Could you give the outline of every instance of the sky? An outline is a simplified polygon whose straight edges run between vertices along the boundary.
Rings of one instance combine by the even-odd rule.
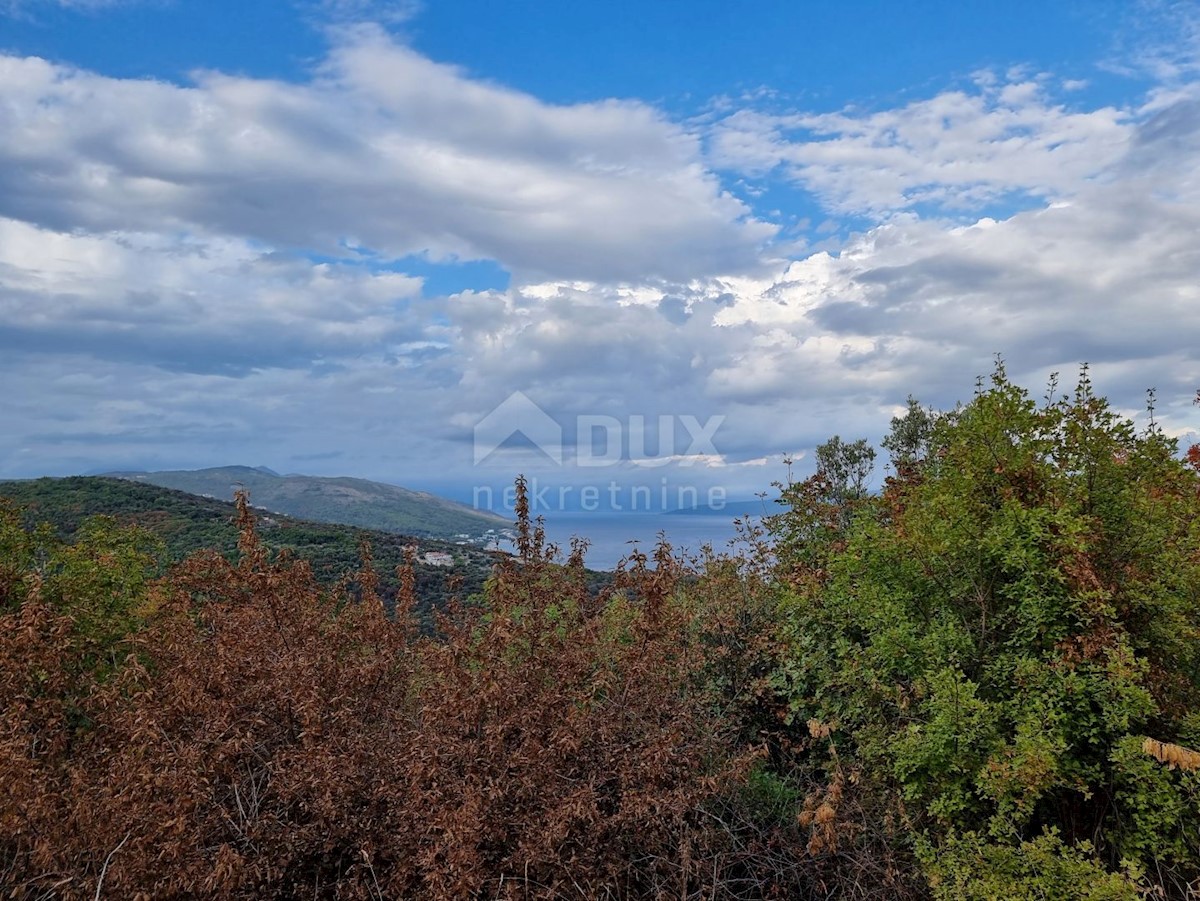
[[[1144,423],[1146,388],[1155,388],[1157,423],[1187,441],[1195,437],[1200,366],[1200,3],[1151,0],[764,3],[299,0],[0,0],[0,478],[243,464],[290,472],[375,478],[494,506],[519,471],[548,491],[546,504],[574,507],[589,486],[619,506],[640,486],[669,508],[686,487],[705,499],[753,497],[787,474],[810,470],[814,446],[833,434],[879,440],[909,395],[943,409],[967,398],[1001,354],[1011,376],[1039,396],[1053,371],[1069,386],[1082,362],[1119,410]]]

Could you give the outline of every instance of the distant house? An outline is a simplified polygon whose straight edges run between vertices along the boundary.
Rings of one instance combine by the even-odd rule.
[[[423,562],[429,565],[450,567],[454,566],[454,559],[451,554],[444,552],[426,552],[422,558]]]

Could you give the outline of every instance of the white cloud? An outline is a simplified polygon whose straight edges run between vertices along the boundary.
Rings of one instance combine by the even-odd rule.
[[[908,392],[946,407],[969,394],[973,376],[989,371],[994,353],[1004,354],[1015,377],[1036,387],[1051,370],[1060,370],[1068,382],[1081,362],[1091,362],[1100,387],[1125,409],[1138,411],[1145,387],[1159,387],[1159,417],[1178,433],[1196,426],[1191,399],[1200,380],[1200,245],[1200,105],[1193,91],[1156,92],[1123,126],[1118,155],[1103,130],[1075,150],[1081,161],[1073,180],[1062,175],[1055,188],[1062,198],[1001,219],[980,219],[968,226],[902,212],[855,236],[835,252],[819,252],[794,261],[768,277],[709,278],[640,288],[599,284],[549,285],[511,292],[486,312],[463,311],[464,385],[519,384],[541,402],[605,413],[614,405],[651,414],[653,402],[677,410],[728,415],[721,452],[733,458],[807,447],[833,432],[877,436]],[[1097,160],[1082,165],[1089,146]],[[1044,159],[1032,168],[1048,172]]]
[[[1127,108],[1082,109],[1053,99],[1049,79],[1017,73],[887,110],[830,114],[730,112],[715,125],[710,149],[736,176],[778,170],[814,192],[830,214],[865,213],[876,223],[845,241],[788,261],[770,260],[773,230],[725,192],[694,133],[645,103],[613,101],[557,107],[429,61],[371,28],[349,27],[313,79],[301,85],[201,73],[193,86],[113,79],[28,59],[0,59],[0,397],[0,473],[27,474],[129,464],[171,466],[239,462],[412,480],[471,471],[470,425],[516,389],[565,422],[579,414],[726,417],[711,458],[691,471],[747,494],[765,488],[774,455],[808,448],[831,433],[877,436],[909,392],[941,406],[962,398],[998,351],[1027,383],[1090,359],[1100,388],[1133,411],[1149,383],[1160,388],[1160,417],[1176,432],[1191,427],[1200,348],[1200,95],[1189,84],[1166,83]],[[422,299],[420,281],[377,265],[382,260],[418,253],[497,260],[515,273],[511,289]],[[615,475],[657,479],[683,461],[628,467]],[[1016,192],[1025,211],[995,210]]]
[[[879,217],[925,204],[963,212],[1017,194],[1050,200],[1070,193],[1123,156],[1132,132],[1131,112],[1110,107],[1074,112],[1049,98],[1043,79],[1007,81],[977,76],[974,89],[949,91],[893,109],[865,112],[767,114],[741,109],[715,124],[711,138],[713,156],[720,165],[764,174],[777,169],[821,198],[827,207],[845,213],[864,213]]]
[[[321,360],[377,352],[425,333],[409,302],[420,294],[421,280],[395,273],[370,274],[352,267],[310,263],[257,249],[239,239],[167,236],[150,233],[75,234],[52,231],[9,219],[0,219],[0,348],[10,353],[23,350],[72,351],[107,359],[130,359],[185,371],[243,371],[258,367],[309,367]]]
[[[518,272],[589,277],[673,276],[750,267],[775,228],[752,220],[746,207],[724,192],[700,161],[699,141],[646,104],[620,101],[554,107],[520,93],[471,79],[455,68],[432,62],[367,25],[346,30],[312,82],[292,84],[199,72],[195,87],[107,78],[34,59],[0,58],[0,213],[55,229],[170,231],[183,229],[235,235],[280,247],[345,254],[347,244],[388,259],[424,252],[436,258],[494,259]]]
[[[1134,0],[1117,34],[1115,55],[1102,63],[1104,68],[1126,75],[1148,75],[1160,82],[1175,83],[1193,78],[1200,69],[1200,16],[1193,0]]]

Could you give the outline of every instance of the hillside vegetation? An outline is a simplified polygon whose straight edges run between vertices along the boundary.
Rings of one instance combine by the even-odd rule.
[[[227,557],[236,557],[235,504],[153,485],[106,477],[72,477],[0,482],[0,495],[21,507],[27,525],[46,523],[61,537],[71,538],[92,515],[113,517],[118,524],[144,528],[161,543],[161,563],[177,563],[199,550],[213,550]],[[268,514],[259,511],[259,533],[264,546],[277,553],[284,549],[308,563],[320,583],[331,584],[358,567],[363,542],[371,544],[383,591],[391,600],[400,586],[395,572],[405,561],[405,548],[414,544],[422,555],[428,551],[450,553],[456,561],[452,568],[433,567],[418,561],[414,566],[417,607],[423,616],[457,592],[462,598],[480,593],[497,557],[479,548],[442,541]]]
[[[325,586],[304,562],[269,547],[250,507],[239,505],[234,558],[200,551],[162,576],[146,533],[92,520],[65,543],[10,509],[0,517],[0,885],[10,897],[725,899],[1188,899],[1200,892],[1200,447],[1183,455],[1155,426],[1140,431],[1113,413],[1084,377],[1073,394],[1035,402],[1000,371],[967,405],[942,413],[912,403],[884,443],[891,467],[881,492],[867,491],[876,449],[836,438],[820,448],[815,476],[780,486],[781,508],[744,558],[709,556],[690,569],[665,546],[627,561],[603,593],[588,591],[582,546],[555,562],[518,491],[519,557],[500,562],[477,604],[449,604],[426,633],[414,615],[413,573],[402,566],[390,613],[368,549],[345,581]]]
[[[488,530],[511,527],[510,520],[425,492],[419,492],[393,485],[354,478],[281,475],[265,469],[242,466],[228,466],[189,471],[117,472],[105,475],[159,486],[231,502],[237,490],[247,491],[256,507],[302,519],[342,524],[409,535],[447,539],[463,534],[476,537]]]

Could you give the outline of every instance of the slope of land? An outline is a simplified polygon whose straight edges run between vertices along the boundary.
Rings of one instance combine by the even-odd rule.
[[[232,523],[235,512],[234,504],[140,482],[104,477],[72,477],[0,482],[0,498],[8,498],[22,508],[29,523],[47,522],[61,534],[69,537],[89,515],[109,515],[123,524],[142,526],[156,534],[163,541],[166,559],[173,563],[196,551],[210,548],[230,557],[236,553],[237,532]],[[286,548],[310,563],[317,576],[328,583],[359,566],[359,546],[363,540],[370,542],[385,597],[393,597],[397,583],[394,571],[404,562],[405,546],[416,544],[419,556],[415,574],[418,601],[423,609],[437,606],[453,593],[465,597],[481,591],[495,558],[493,554],[473,546],[351,526],[310,521],[259,511],[259,529],[267,546],[275,550]],[[450,565],[424,563],[425,554],[448,555]]]
[[[229,502],[238,489],[248,491],[252,505],[258,508],[298,518],[432,538],[480,537],[490,529],[498,529],[509,525],[505,519],[429,493],[414,491],[394,485],[347,477],[330,478],[299,475],[280,475],[267,469],[242,466],[228,466],[189,471],[115,472],[104,475],[173,489]]]

